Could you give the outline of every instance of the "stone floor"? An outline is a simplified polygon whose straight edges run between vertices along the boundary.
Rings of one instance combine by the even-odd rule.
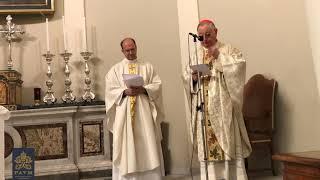
[[[190,176],[180,175],[171,175],[164,177],[164,179],[162,180],[192,180],[192,178]],[[264,176],[262,177],[263,176],[259,177],[249,178],[249,180],[282,180],[282,176]],[[81,179],[84,180],[110,180],[113,178],[93,178],[91,179]],[[200,180],[200,179],[199,175],[193,176],[193,180]]]
[[[248,179],[250,180],[282,180],[282,176],[266,176],[262,177],[263,176],[259,177],[254,177]],[[169,175],[171,176],[167,176],[163,179],[166,180],[192,180],[192,179],[190,176],[185,176]],[[200,176],[198,175],[194,177],[193,177],[193,180],[200,180]]]

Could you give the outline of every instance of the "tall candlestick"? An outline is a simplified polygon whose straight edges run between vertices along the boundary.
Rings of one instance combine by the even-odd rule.
[[[85,52],[89,49],[87,49],[87,44],[86,29],[86,19],[87,18],[83,17],[83,34],[82,32],[83,38],[82,37],[83,41],[82,43],[83,47],[83,51]]]
[[[63,30],[64,44],[64,49],[66,52],[68,48],[67,45],[67,37],[65,23],[65,18],[66,17],[62,16],[63,26]]]
[[[46,43],[47,51],[47,52],[50,51],[50,47],[49,43],[50,45],[49,32],[49,27],[48,18],[46,18],[46,41],[47,45]]]

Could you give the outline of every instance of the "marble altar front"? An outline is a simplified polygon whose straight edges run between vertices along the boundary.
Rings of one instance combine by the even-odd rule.
[[[41,177],[68,174],[77,174],[78,177],[85,173],[99,172],[111,172],[112,166],[110,141],[109,133],[106,129],[105,112],[105,105],[93,105],[91,106],[72,106],[21,110],[11,111],[11,117],[5,123],[4,133],[6,138],[5,145],[5,175],[6,179],[12,177],[11,171],[12,167],[11,157],[12,148],[25,147],[31,147],[35,149],[35,175]]]

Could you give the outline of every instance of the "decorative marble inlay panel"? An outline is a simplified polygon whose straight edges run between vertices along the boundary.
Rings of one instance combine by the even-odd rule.
[[[14,143],[12,137],[7,133],[5,133],[5,152],[4,156],[5,155],[4,157],[6,158],[11,154],[14,147]]]
[[[88,122],[81,122],[80,125],[80,155],[81,157],[86,156],[90,156],[103,154],[104,150],[103,145],[103,126],[102,121],[92,121]]]
[[[67,125],[64,123],[57,123],[59,124],[36,125],[15,127],[18,131],[21,136],[22,140],[23,147],[35,148],[35,159],[38,160],[65,158],[67,157]]]

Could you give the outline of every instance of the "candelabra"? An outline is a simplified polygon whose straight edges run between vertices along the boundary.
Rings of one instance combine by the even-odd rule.
[[[85,62],[85,73],[86,77],[85,78],[85,92],[83,96],[82,97],[83,100],[89,102],[90,102],[95,99],[95,95],[91,90],[91,80],[89,74],[90,76],[90,71],[88,63],[88,61],[90,57],[93,53],[86,51],[80,53],[83,58]]]
[[[72,55],[72,53],[68,53],[66,49],[65,52],[60,54],[63,58],[65,62],[65,71],[64,69],[65,77],[65,93],[62,97],[62,101],[66,103],[70,103],[74,102],[76,98],[72,93],[73,91],[72,92],[70,85],[71,87],[72,82],[69,76],[70,75],[70,71],[68,63],[70,58]]]
[[[51,51],[47,51],[47,53],[42,55],[44,56],[48,66],[46,76],[47,74],[48,79],[46,81],[47,90],[45,95],[43,99],[44,103],[48,104],[52,104],[56,102],[57,100],[54,96],[54,94],[51,88],[52,88],[53,84],[52,78],[51,65],[52,58],[55,56],[49,52]]]

